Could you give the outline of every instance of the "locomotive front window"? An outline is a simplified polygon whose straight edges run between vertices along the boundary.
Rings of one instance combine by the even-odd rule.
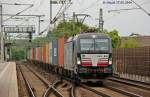
[[[95,39],[91,38],[93,39],[80,39],[80,47],[81,51],[87,50],[85,51],[92,51],[90,50],[94,51],[103,50],[106,50],[104,51],[109,50],[109,46],[108,39]]]
[[[94,50],[94,39],[80,39],[80,44],[81,50]]]
[[[109,49],[108,46],[108,39],[95,39],[95,50],[108,50]]]

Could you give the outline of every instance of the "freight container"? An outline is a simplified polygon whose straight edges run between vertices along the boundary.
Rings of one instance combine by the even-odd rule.
[[[33,55],[32,60],[35,60],[35,55],[36,53],[35,48],[32,48],[32,57]]]
[[[64,49],[65,47],[64,52],[64,69],[71,70],[72,71],[74,66],[73,65],[73,43],[71,42],[67,42],[69,43],[65,43],[65,45]]]
[[[58,40],[53,40],[52,43],[52,64],[54,65],[58,65]]]
[[[40,47],[40,62],[43,62],[43,55],[42,50],[43,52],[43,47]]]
[[[42,57],[43,55],[42,59],[43,63],[46,63],[46,47],[45,43],[42,47],[42,55],[43,53]]]
[[[59,38],[58,41],[58,63],[60,67],[63,67],[64,61],[64,44],[65,40],[63,36],[62,38]]]
[[[40,47],[38,47],[37,50],[37,61],[41,62],[40,61]]]
[[[36,47],[35,50],[35,60],[38,61],[38,47]]]
[[[46,63],[49,63],[49,43],[46,43],[45,46],[46,58]]]
[[[52,64],[52,42],[49,42],[49,64]]]

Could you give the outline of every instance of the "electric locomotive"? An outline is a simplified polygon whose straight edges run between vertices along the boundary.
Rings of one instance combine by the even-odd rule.
[[[74,37],[69,38],[65,44],[64,45],[64,74],[67,75],[71,76],[73,78],[82,82],[89,82],[87,81],[94,82],[102,81],[105,79],[109,76],[112,75],[112,47],[111,38],[107,35],[103,33],[81,33],[83,34],[79,34]]]

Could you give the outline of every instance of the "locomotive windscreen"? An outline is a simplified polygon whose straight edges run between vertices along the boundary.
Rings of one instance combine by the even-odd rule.
[[[108,39],[96,39],[90,38],[92,39],[80,39],[80,47],[81,51],[86,51],[84,50],[89,51],[93,51],[104,50],[106,50],[104,51],[109,50],[109,45],[108,41],[109,43]]]

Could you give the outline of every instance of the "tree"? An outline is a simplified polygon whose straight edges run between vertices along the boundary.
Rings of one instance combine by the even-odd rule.
[[[52,32],[49,32],[47,36],[50,37],[58,37],[63,36],[68,37],[73,36],[89,28],[88,26],[79,22],[77,22],[79,23],[70,21],[68,22],[60,22],[56,28],[54,28]]]
[[[12,59],[15,60],[20,60],[25,58],[26,51],[25,53],[24,48],[20,48],[16,47],[12,49]]]
[[[71,21],[69,22],[60,22],[57,27],[53,29],[53,31],[48,33],[47,37],[52,37],[50,38],[55,37],[59,37],[63,36],[68,37],[73,36],[80,33],[81,32],[86,31],[88,29],[94,29],[96,33],[97,31],[98,33],[98,28],[91,28],[86,25],[79,22],[80,23],[75,22],[75,23]],[[109,32],[106,30],[103,31],[103,32],[109,35],[112,39],[112,44],[113,48],[115,48],[120,46],[120,37],[117,30],[114,30]]]
[[[120,45],[120,37],[117,30],[114,30],[109,32],[106,30],[103,31],[106,33],[111,37],[112,41],[112,47],[115,48],[119,47]]]

